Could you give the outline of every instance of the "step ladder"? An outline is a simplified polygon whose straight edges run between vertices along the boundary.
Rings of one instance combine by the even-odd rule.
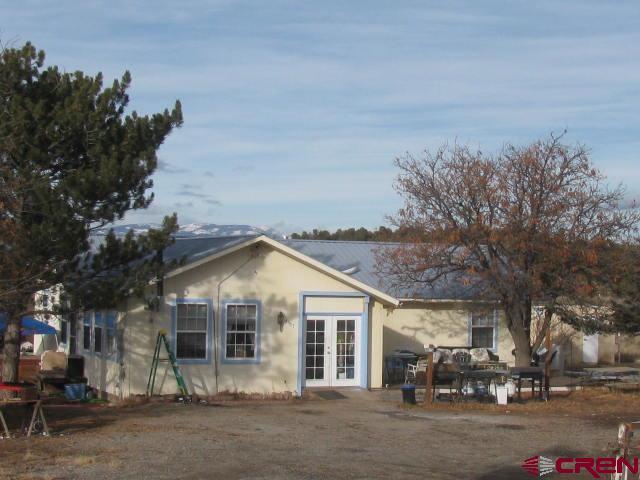
[[[157,370],[159,362],[168,362],[171,364],[177,383],[179,391],[183,398],[183,401],[190,401],[191,397],[188,392],[184,379],[177,363],[176,357],[172,351],[170,344],[167,338],[167,334],[166,330],[160,330],[158,333],[148,383],[146,392],[148,397],[152,397],[155,384]],[[169,358],[160,359],[160,353],[163,343]]]

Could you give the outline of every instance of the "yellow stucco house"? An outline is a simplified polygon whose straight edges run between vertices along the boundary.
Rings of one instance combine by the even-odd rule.
[[[395,291],[374,275],[375,252],[382,244],[367,242],[280,240],[259,236],[180,238],[164,252],[165,259],[186,258],[185,264],[167,274],[159,290],[150,291],[146,298],[131,298],[115,311],[85,312],[69,330],[77,352],[85,355],[85,369],[90,385],[118,399],[145,393],[157,334],[161,328],[167,331],[186,383],[192,393],[207,396],[226,391],[267,394],[289,392],[298,396],[307,387],[348,387],[377,388],[383,386],[384,358],[396,349],[424,351],[424,345],[474,345],[489,348],[507,362],[513,361],[511,340],[500,313],[494,305],[473,300],[472,293],[457,282],[406,293]],[[176,393],[176,383],[168,365],[161,364],[155,390],[165,394]]]
[[[164,253],[165,260],[184,258],[186,263],[172,271],[143,298],[132,298],[113,311],[85,312],[68,330],[67,344],[73,344],[73,350],[84,355],[86,374],[91,386],[118,399],[145,393],[158,330],[166,330],[189,390],[204,397],[227,391],[266,394],[288,393],[299,396],[308,387],[345,387],[378,388],[383,386],[385,358],[396,350],[424,351],[424,345],[487,347],[502,360],[513,364],[513,344],[498,305],[476,300],[473,289],[451,278],[431,287],[418,286],[403,292],[394,289],[389,281],[375,276],[375,251],[394,245],[365,242],[302,240],[275,240],[264,235],[250,236],[178,238]],[[160,364],[155,392],[170,394],[178,391],[169,364]],[[578,362],[580,354],[573,346],[566,351]],[[583,349],[593,357],[593,337]],[[582,341],[574,338],[571,342],[582,348]],[[614,342],[601,337],[597,342]]]

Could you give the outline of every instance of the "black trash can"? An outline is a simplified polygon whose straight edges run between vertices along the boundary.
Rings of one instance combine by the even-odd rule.
[[[407,404],[416,405],[415,385],[410,384],[406,384],[401,387],[403,403]]]
[[[84,377],[84,357],[79,355],[69,355],[67,362],[67,376],[72,379],[75,379]],[[69,383],[75,383],[74,381]]]

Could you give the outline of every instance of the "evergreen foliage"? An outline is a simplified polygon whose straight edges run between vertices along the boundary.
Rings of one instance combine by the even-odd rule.
[[[333,232],[326,230],[313,229],[310,232],[304,231],[300,233],[292,233],[291,239],[314,240],[330,240],[353,241],[390,242],[398,242],[409,241],[415,239],[415,232],[405,228],[392,229],[381,225],[377,230],[369,230],[363,227],[355,228],[338,229]]]
[[[157,150],[172,130],[182,124],[181,104],[177,101],[172,109],[151,115],[125,114],[130,99],[127,93],[131,80],[129,72],[105,88],[101,74],[92,77],[81,72],[66,73],[54,66],[44,67],[45,54],[28,43],[18,48],[3,48],[0,52],[0,311],[7,313],[9,320],[5,335],[3,378],[7,381],[16,381],[20,316],[33,312],[32,299],[35,291],[61,285],[66,297],[65,305],[75,308],[97,308],[113,304],[125,294],[139,288],[161,274],[164,268],[158,254],[171,240],[171,235],[177,228],[177,216],[166,217],[162,229],[140,236],[129,235],[121,239],[110,233],[99,246],[92,242],[92,232],[123,218],[128,211],[147,208],[154,198],[148,191],[153,185],[151,177],[157,167]]]

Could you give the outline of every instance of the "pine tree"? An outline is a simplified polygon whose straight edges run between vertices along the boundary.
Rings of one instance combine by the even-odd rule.
[[[92,232],[122,218],[129,211],[148,207],[154,196],[147,193],[153,184],[151,177],[157,166],[157,150],[171,131],[182,124],[181,105],[177,102],[172,110],[141,117],[135,111],[125,114],[129,99],[127,93],[131,80],[129,71],[105,89],[101,73],[93,77],[80,72],[66,73],[53,66],[44,67],[45,54],[29,43],[19,48],[5,48],[0,51],[0,311],[7,315],[2,378],[7,382],[16,381],[19,355],[20,317],[33,311],[32,300],[34,292],[56,285],[62,285],[69,304],[75,308],[112,305],[121,297],[161,274],[165,267],[156,253],[171,241],[171,235],[177,228],[177,216],[166,217],[162,229],[142,236],[129,235],[121,239],[110,233],[100,246],[91,245]]]

